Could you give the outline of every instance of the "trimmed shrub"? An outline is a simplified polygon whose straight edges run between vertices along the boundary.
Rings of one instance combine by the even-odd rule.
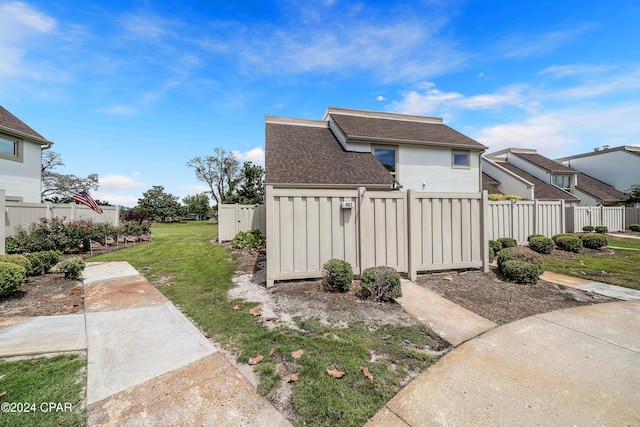
[[[529,241],[529,248],[534,251],[538,253],[545,254],[550,254],[555,246],[554,241],[550,238],[543,236],[536,237],[531,237]]]
[[[262,232],[258,229],[254,229],[244,232],[240,232],[236,235],[232,241],[232,247],[240,249],[257,249],[262,244],[265,239],[265,237]]]
[[[360,276],[362,289],[362,294],[365,298],[377,301],[391,300],[402,296],[400,277],[399,273],[394,268],[383,266],[379,267],[371,267],[364,270]]]
[[[554,235],[551,237],[552,239],[556,244],[557,246],[557,239],[561,237],[567,237],[565,236],[572,237],[577,237],[575,234],[571,233],[561,233]]]
[[[640,224],[631,224],[629,227],[630,230],[636,232],[640,232]]]
[[[57,271],[60,272],[65,273],[65,278],[72,279],[79,279],[83,270],[84,270],[86,263],[82,258],[76,257],[66,259],[58,264]]]
[[[48,273],[51,268],[57,264],[60,260],[60,253],[54,250],[48,251],[38,252],[38,254],[44,262],[45,266],[45,273]]]
[[[505,238],[500,238],[496,240],[501,244],[502,248],[516,247],[517,246],[517,242],[515,239],[507,237],[503,237]]]
[[[577,253],[581,252],[583,248],[583,244],[581,239],[573,235],[568,236],[561,236],[556,239],[555,242],[558,248],[565,251],[573,252]]]
[[[8,255],[0,255],[0,262],[7,262],[19,265],[23,267],[25,271],[25,274],[29,274],[32,268],[31,264],[28,258],[22,255],[14,254]]]
[[[0,261],[0,297],[7,296],[13,293],[20,288],[25,281],[26,272],[25,268],[17,264],[9,262]]]
[[[601,234],[607,233],[608,231],[608,227],[606,226],[596,226],[595,228],[595,232]]]
[[[37,253],[28,253],[24,255],[29,261],[31,265],[30,271],[26,272],[28,276],[36,276],[41,275],[45,273],[45,263],[41,256]]]
[[[605,236],[601,234],[586,234],[582,236],[581,235],[581,239],[584,247],[594,249],[598,249],[602,247],[607,246],[608,242]]]
[[[348,291],[353,281],[353,271],[350,263],[339,259],[332,259],[323,264],[323,271],[322,286],[324,290],[335,292],[344,292]]]
[[[511,281],[515,281],[517,283],[535,285],[544,270],[541,265],[537,265],[522,261],[516,260],[508,260],[503,263],[501,272],[505,278]]]
[[[532,234],[527,237],[527,241],[530,242],[532,238],[537,237],[547,237],[541,234]]]
[[[502,246],[498,241],[494,240],[489,240],[489,261],[492,262],[494,261],[495,257],[497,254],[502,248]]]
[[[542,267],[542,259],[540,255],[532,250],[523,246],[519,246],[514,248],[507,248],[502,250],[498,255],[497,263],[499,271],[502,272],[502,267],[505,262],[511,260],[517,260],[536,265]]]
[[[596,227],[588,225],[582,228],[583,232],[588,233],[590,233],[594,231]]]

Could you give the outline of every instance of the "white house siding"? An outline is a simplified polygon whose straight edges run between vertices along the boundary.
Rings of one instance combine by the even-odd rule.
[[[37,203],[41,201],[41,191],[40,187],[41,177],[41,146],[38,144],[26,142],[23,142],[23,162],[4,159],[0,159],[0,189],[5,189],[7,197],[21,197],[23,202],[30,202]]]
[[[498,189],[504,194],[516,195],[528,200],[534,200],[534,186],[530,183],[527,184],[523,179],[501,168],[494,163],[486,159],[482,159],[482,168],[485,173],[500,183]]]
[[[635,184],[640,184],[640,156],[622,151],[613,151],[585,157],[581,157],[562,162],[566,165],[583,173],[606,183],[621,191],[625,191]]]
[[[400,146],[398,156],[398,180],[401,184],[403,190],[412,190],[432,192],[477,192],[481,190],[480,175],[480,154],[476,151],[470,151],[470,168],[452,168],[452,149],[448,148],[409,146]]]
[[[599,201],[591,196],[584,192],[579,190],[578,188],[574,188],[574,191],[572,192],[576,197],[580,198],[579,206],[581,207],[588,206],[597,206],[599,205]]]
[[[507,161],[511,164],[520,169],[526,172],[547,183],[551,183],[550,173],[518,157],[513,155],[509,155]]]

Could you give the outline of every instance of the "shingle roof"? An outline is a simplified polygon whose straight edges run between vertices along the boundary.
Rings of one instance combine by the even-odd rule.
[[[485,149],[484,145],[441,123],[427,123],[419,121],[386,118],[370,117],[332,113],[330,111],[329,115],[348,138],[355,138],[380,139],[396,141],[405,141],[415,143],[425,143],[466,146],[470,148]]]
[[[576,172],[573,169],[555,161],[547,158],[539,154],[521,153],[513,153],[518,157],[522,158],[550,172]]]
[[[485,173],[483,171],[482,176],[482,190],[486,190],[490,194],[504,194],[498,190],[498,188],[499,182]]]
[[[390,188],[393,178],[379,161],[370,153],[346,152],[328,127],[309,126],[274,123],[266,122],[265,164],[266,175],[265,180],[267,184],[314,184],[337,185],[378,185]]]
[[[578,172],[577,179],[577,188],[605,202],[620,202],[625,201],[629,198],[624,193],[605,183],[582,173]]]
[[[574,159],[599,155],[617,151],[623,151],[629,154],[640,156],[640,146],[617,146],[619,147],[606,148],[595,150],[590,152],[564,157],[555,160],[560,162]]]
[[[5,107],[0,106],[0,126],[10,129],[35,138],[40,140],[47,141],[44,137],[27,125],[10,112],[4,108]]]
[[[511,164],[504,162],[498,162],[499,165],[521,177],[535,185],[534,190],[534,198],[541,200],[562,200],[575,202],[580,199],[564,191],[557,187],[543,181]]]

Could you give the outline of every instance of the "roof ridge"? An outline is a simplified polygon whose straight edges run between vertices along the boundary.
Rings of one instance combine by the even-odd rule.
[[[444,124],[443,119],[438,117],[424,116],[412,115],[397,113],[367,110],[351,109],[336,107],[328,107],[326,112],[323,117],[325,121],[330,114],[357,116],[362,117],[404,121],[434,124]]]

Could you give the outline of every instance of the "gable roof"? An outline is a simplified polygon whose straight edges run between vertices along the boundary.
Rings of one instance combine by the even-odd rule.
[[[579,198],[551,184],[547,183],[507,162],[499,161],[501,162],[494,162],[500,166],[510,171],[524,179],[534,184],[534,198],[541,200],[563,200],[572,202],[576,202],[580,200]]]
[[[517,152],[513,154],[549,172],[570,173],[576,173],[576,171],[562,164],[536,153],[525,153]]]
[[[482,191],[486,190],[489,194],[503,194],[502,192],[498,190],[498,186],[500,183],[496,180],[484,172],[482,172]]]
[[[595,156],[602,154],[619,151],[623,151],[629,154],[634,155],[640,157],[640,146],[618,146],[618,147],[598,149],[593,150],[595,151],[564,157],[555,160],[561,162],[574,159]]]
[[[458,147],[468,149],[485,150],[487,147],[455,130],[443,124],[442,119],[430,117],[416,116],[360,110],[342,109],[330,107],[325,114],[324,120],[328,119],[334,122],[347,140],[361,140],[385,142],[402,142],[421,145],[442,145]]]
[[[16,136],[29,139],[42,145],[49,145],[53,142],[48,141],[41,135],[23,122],[10,112],[0,105],[0,130]]]
[[[363,186],[390,189],[393,178],[384,167],[371,153],[351,152],[345,150],[330,129],[327,121],[318,121],[287,119],[267,117],[266,126],[265,161],[265,184],[293,184],[334,186]]]
[[[625,201],[629,198],[626,194],[607,184],[583,173],[578,172],[576,188],[604,202],[620,202]]]

